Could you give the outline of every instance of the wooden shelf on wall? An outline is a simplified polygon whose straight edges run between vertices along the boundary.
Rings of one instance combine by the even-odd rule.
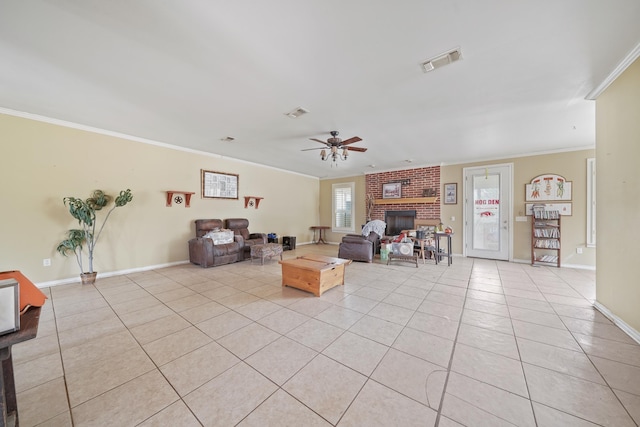
[[[387,199],[375,199],[374,203],[377,205],[383,205],[406,204],[423,204],[436,203],[439,197],[420,197],[418,198],[409,198]]]
[[[196,193],[194,192],[190,192],[171,190],[167,190],[166,193],[166,206],[171,208],[172,204],[174,192],[176,194],[182,194],[184,195],[185,207],[190,208],[190,204],[191,196]],[[179,204],[182,203],[182,198],[177,197],[179,198],[175,202]]]

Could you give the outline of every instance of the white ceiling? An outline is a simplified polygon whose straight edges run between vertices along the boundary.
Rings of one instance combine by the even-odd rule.
[[[0,107],[43,116],[276,167],[318,177],[336,177],[404,167],[441,164],[595,146],[595,104],[585,99],[640,42],[640,0],[540,0],[536,1],[334,0],[206,1],[0,0]],[[308,138],[327,139],[331,130],[338,130],[343,140],[358,135],[364,140],[352,146],[367,147],[367,153],[352,153],[348,160],[335,165],[319,160],[319,151],[300,151],[322,146]],[[463,60],[430,73],[423,73],[419,65],[423,60],[460,46]],[[284,114],[297,107],[305,107],[310,113],[295,120]],[[235,137],[234,143],[220,141],[227,136]]]

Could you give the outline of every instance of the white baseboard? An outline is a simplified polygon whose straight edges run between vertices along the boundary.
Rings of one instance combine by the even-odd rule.
[[[98,276],[103,278],[146,271],[190,263],[186,260],[184,261],[180,261],[160,264],[130,269],[108,272],[100,272]],[[74,283],[80,283],[80,277],[78,276],[69,278],[45,282],[38,283],[35,285],[39,288],[43,288]],[[313,242],[302,242],[297,244],[297,246],[310,245],[315,243]],[[337,245],[337,243],[328,243],[333,244]]]
[[[633,339],[640,344],[640,333],[629,325],[624,321],[614,314],[602,304],[596,301],[594,303],[594,307],[621,329],[628,335]]]
[[[187,259],[186,261],[181,261],[148,266],[137,268],[108,272],[100,272],[98,276],[104,278],[106,277],[110,277],[139,272],[152,270],[156,269],[169,267],[189,263]],[[37,283],[36,285],[38,288],[42,288],[75,283],[79,283],[81,280],[79,275],[75,277],[46,282]]]
[[[108,272],[100,272],[98,276],[103,278],[146,271],[163,268],[189,263],[189,260],[167,263],[166,263],[136,268],[123,270]],[[80,277],[79,276],[63,279],[38,283],[35,285],[39,288],[43,288],[74,283],[80,283]],[[310,245],[315,243],[313,242],[302,242],[297,244],[297,246]],[[337,243],[328,243],[333,244],[337,245]]]
[[[568,264],[562,263],[560,268],[564,268],[581,269],[595,271],[597,267],[593,266],[576,264]],[[529,259],[514,259],[511,261],[515,263],[526,264],[531,264],[531,260]],[[551,264],[545,264],[543,265],[553,267],[553,265]],[[542,265],[544,264],[539,264]]]

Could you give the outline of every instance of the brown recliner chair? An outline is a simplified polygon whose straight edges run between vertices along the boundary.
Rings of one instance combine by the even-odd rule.
[[[219,219],[203,219],[195,221],[196,234],[196,238],[189,240],[189,252],[190,262],[205,267],[209,267],[232,263],[244,260],[244,256],[243,252],[244,244],[242,236],[234,235],[234,241],[231,243],[215,244],[212,239],[203,237],[207,232],[223,229],[223,222]]]
[[[266,244],[268,241],[267,234],[263,233],[250,233],[248,229],[249,223],[248,219],[242,218],[231,218],[225,220],[226,228],[232,230],[235,235],[240,235],[243,239],[244,245],[242,253],[242,258],[239,260],[249,259],[250,257],[251,246],[258,244]]]
[[[380,236],[372,230],[367,237],[361,235],[349,234],[343,237],[339,247],[338,258],[349,259],[355,261],[372,262],[375,254],[379,250],[380,242]]]

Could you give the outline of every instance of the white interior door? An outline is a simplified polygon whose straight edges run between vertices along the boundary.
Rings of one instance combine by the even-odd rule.
[[[512,165],[508,164],[464,169],[464,188],[465,236],[465,256],[501,260],[509,260],[511,256],[512,229],[511,224]]]

